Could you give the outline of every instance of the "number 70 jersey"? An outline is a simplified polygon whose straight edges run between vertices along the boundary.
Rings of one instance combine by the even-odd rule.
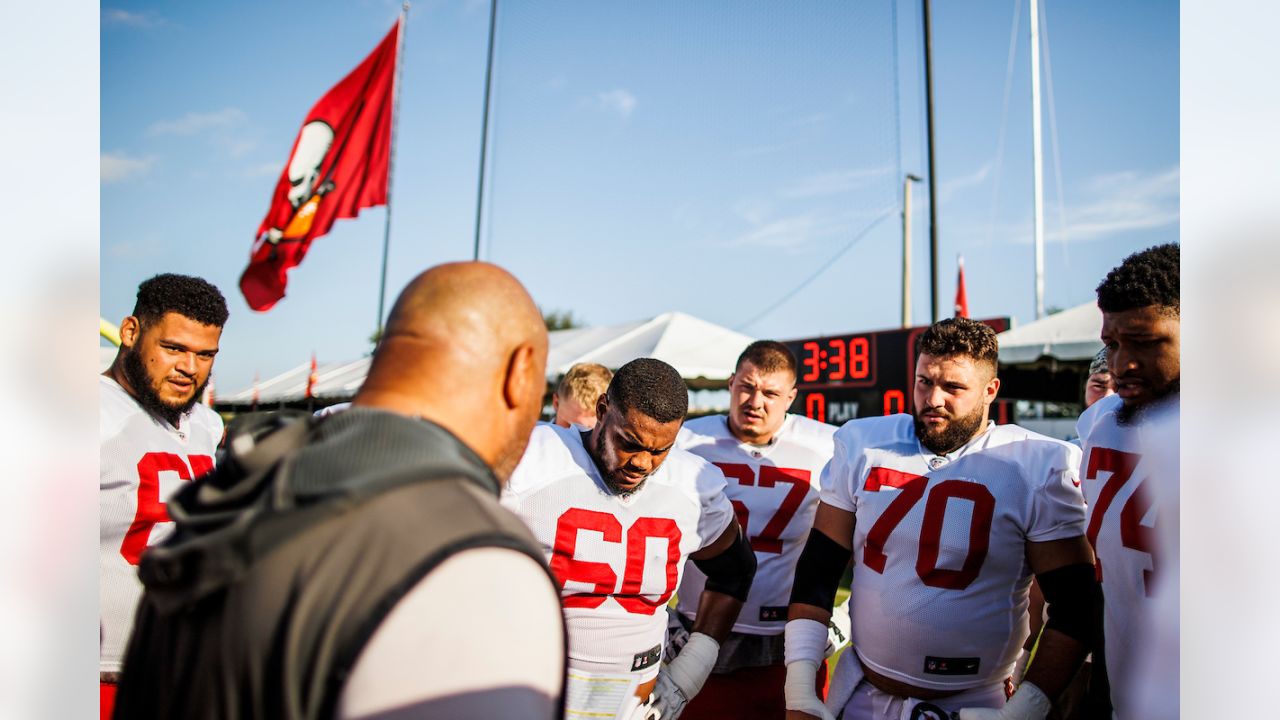
[[[855,514],[853,545],[854,572],[849,603],[853,644],[864,664],[883,675],[918,687],[956,691],[1002,681],[1010,672],[1028,632],[1027,606],[1031,572],[1026,559],[1026,544],[1083,536],[1085,513],[1078,480],[1079,451],[1075,446],[1011,425],[994,425],[947,456],[938,456],[919,445],[911,415],[850,421],[835,434],[835,453],[822,478],[822,502]]]

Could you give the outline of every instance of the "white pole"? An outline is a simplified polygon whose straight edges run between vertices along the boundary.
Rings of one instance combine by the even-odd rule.
[[[903,230],[903,256],[902,279],[902,328],[910,328],[911,309],[910,305],[911,279],[911,181],[908,176],[904,181]]]
[[[1038,320],[1044,317],[1044,244],[1042,158],[1040,84],[1040,66],[1038,0],[1030,0],[1031,63],[1033,161],[1033,173],[1034,201],[1033,205],[1034,223],[1035,301],[1035,316]]]

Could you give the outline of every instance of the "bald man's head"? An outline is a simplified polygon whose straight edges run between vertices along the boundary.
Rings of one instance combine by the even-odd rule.
[[[354,403],[423,417],[446,427],[475,450],[505,479],[518,462],[539,414],[544,390],[547,338],[545,323],[528,293],[514,276],[493,264],[473,262],[439,265],[420,274],[402,291],[391,312],[365,382]]]

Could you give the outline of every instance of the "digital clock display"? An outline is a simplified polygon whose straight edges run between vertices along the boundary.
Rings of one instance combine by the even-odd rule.
[[[836,425],[855,418],[910,412],[914,371],[914,342],[928,326],[784,341],[799,362],[798,393],[790,411]],[[1012,418],[1010,402],[998,400],[991,416],[1001,424]],[[1007,317],[979,320],[1001,333],[1010,326]]]

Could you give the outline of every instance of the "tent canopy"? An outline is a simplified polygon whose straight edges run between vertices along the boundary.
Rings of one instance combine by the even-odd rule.
[[[653,357],[672,364],[693,390],[722,387],[734,369],[738,355],[754,338],[680,312],[669,312],[647,320],[607,326],[568,329],[549,333],[547,380],[553,383],[573,365],[580,362],[595,362],[614,369],[638,357]],[[314,397],[327,402],[350,399],[367,376],[371,357],[355,360],[318,364],[316,384],[313,391]],[[309,361],[258,384],[258,403],[265,405],[303,401],[310,368]],[[253,404],[254,387],[217,397],[219,406],[240,406]]]
[[[1102,315],[1095,303],[1089,302],[1022,326],[998,334],[1000,363],[1009,365],[1032,363],[1046,356],[1061,361],[1089,361],[1103,346],[1100,338]]]

